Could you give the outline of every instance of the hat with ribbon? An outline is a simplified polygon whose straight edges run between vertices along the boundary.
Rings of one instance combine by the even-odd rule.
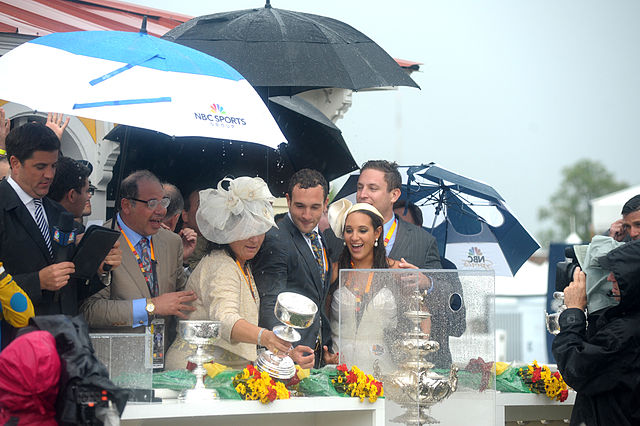
[[[382,214],[372,205],[365,203],[359,203],[353,204],[348,199],[344,198],[331,204],[328,209],[328,220],[331,228],[336,236],[342,239],[346,219],[349,214],[356,211],[370,211],[379,217],[383,220]]]

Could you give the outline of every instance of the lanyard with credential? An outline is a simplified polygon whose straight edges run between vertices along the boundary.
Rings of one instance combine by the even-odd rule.
[[[149,285],[148,278],[147,278],[142,260],[137,251],[121,227],[119,226],[121,234],[123,235],[126,241],[136,260],[145,280],[145,281],[150,289],[150,293],[154,293],[154,292]],[[150,237],[149,240],[150,252],[152,273],[157,283],[156,271],[156,267],[155,269],[156,262],[152,239]],[[157,294],[152,294],[152,298],[158,296]]]
[[[393,235],[397,225],[397,217],[392,224],[384,239],[384,243],[385,247],[387,246],[390,240]]]
[[[249,278],[245,273],[243,268],[239,262],[240,261],[236,260],[236,263],[240,270],[250,290],[252,296],[255,303],[259,303],[256,299],[255,292],[252,284],[253,280],[250,271],[249,272]]]

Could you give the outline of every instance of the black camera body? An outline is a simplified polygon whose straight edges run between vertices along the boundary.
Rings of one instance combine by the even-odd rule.
[[[559,292],[564,292],[564,290],[573,280],[573,276],[576,268],[580,266],[575,253],[574,246],[565,247],[565,253],[566,261],[558,262],[556,266],[555,290]]]

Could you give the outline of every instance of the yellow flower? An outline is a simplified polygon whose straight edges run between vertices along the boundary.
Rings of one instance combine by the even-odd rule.
[[[244,384],[243,383],[239,383],[235,388],[238,393],[242,395],[245,395],[246,393],[246,388]]]

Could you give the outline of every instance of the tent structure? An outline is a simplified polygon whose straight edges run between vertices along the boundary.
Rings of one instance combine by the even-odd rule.
[[[631,198],[636,195],[640,194],[640,185],[638,185],[590,200],[592,208],[592,215],[591,220],[594,227],[594,234],[600,234],[607,231],[612,223],[620,218],[623,205]]]

